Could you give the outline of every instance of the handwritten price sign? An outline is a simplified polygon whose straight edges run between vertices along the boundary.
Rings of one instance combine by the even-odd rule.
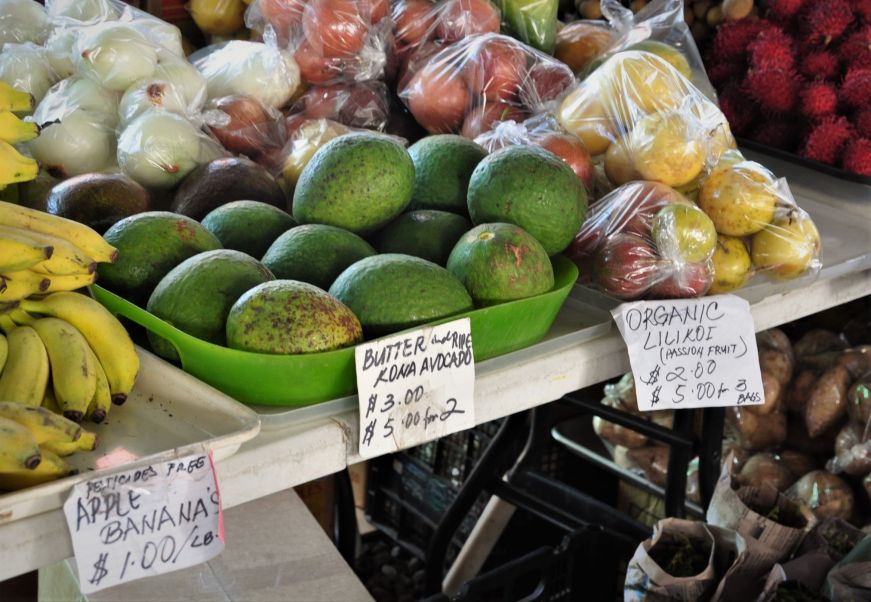
[[[224,547],[222,507],[211,455],[202,454],[142,467],[77,484],[63,506],[73,543],[81,591],[88,593],[144,577],[174,571],[207,561],[221,552]]]
[[[468,317],[445,324],[417,330],[357,346],[355,354],[360,416],[360,456],[369,458],[406,448],[474,426],[474,381],[475,375],[470,323]]]
[[[762,404],[764,399],[753,321],[748,302],[734,295],[721,295],[695,299],[660,301],[644,301],[622,304],[612,312],[619,330],[627,345],[636,388],[639,409],[643,411],[669,409]]]

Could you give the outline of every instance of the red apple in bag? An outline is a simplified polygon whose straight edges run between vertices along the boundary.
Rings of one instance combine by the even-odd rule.
[[[713,282],[713,274],[706,263],[688,263],[678,267],[669,269],[675,270],[670,274],[660,273],[659,280],[652,285],[649,292],[650,298],[663,299],[696,298],[705,294]],[[670,268],[664,265],[663,273]]]
[[[218,110],[227,115],[227,122],[220,125],[210,125],[210,130],[226,149],[235,154],[243,154],[254,157],[271,146],[279,146],[278,142],[274,140],[275,129],[273,120],[266,109],[254,98],[240,95],[224,97],[216,100],[211,107]]]
[[[455,42],[475,33],[498,33],[500,29],[500,15],[498,9],[488,0],[447,0],[437,18],[436,37],[450,43]]]
[[[593,269],[593,281],[605,292],[622,300],[630,300],[639,298],[649,290],[659,271],[659,260],[652,245],[643,238],[635,234],[620,233],[608,236],[597,252]]]
[[[501,121],[513,120],[519,122],[526,118],[527,114],[519,107],[502,102],[485,101],[485,104],[478,106],[467,114],[463,124],[461,135],[473,139],[483,133],[491,130],[495,124]]]
[[[428,0],[402,0],[393,6],[393,15],[395,26],[396,38],[399,45],[406,46],[417,46],[432,35],[430,31],[435,21],[434,4]]]
[[[470,100],[468,90],[462,78],[451,70],[437,64],[430,63],[417,71],[408,84],[404,91],[409,109],[419,123],[431,134],[456,132],[461,126]]]
[[[508,101],[515,97],[526,74],[526,57],[523,49],[519,44],[512,41],[497,39],[488,41],[480,45],[474,55],[464,67],[464,77],[468,88],[473,97],[483,96],[490,100],[499,100]]]
[[[539,139],[535,142],[543,148],[553,153],[569,165],[588,191],[591,189],[593,183],[594,169],[592,159],[580,139],[570,134],[552,133]]]
[[[307,41],[322,57],[333,58],[349,57],[357,53],[362,49],[368,28],[367,22],[361,14],[357,3],[352,0],[311,0],[305,8],[303,16],[303,30]]]

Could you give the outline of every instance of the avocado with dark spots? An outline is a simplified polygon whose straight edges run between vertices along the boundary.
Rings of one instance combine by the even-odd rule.
[[[374,245],[380,253],[397,253],[415,256],[444,266],[457,240],[473,226],[468,219],[460,215],[446,211],[428,210],[415,210],[401,215],[376,234]]]
[[[546,293],[554,287],[554,273],[548,254],[537,240],[521,228],[512,224],[494,223],[480,225],[467,232],[456,244],[447,262],[447,270],[461,281],[479,306],[486,306]]]
[[[345,270],[330,287],[329,293],[349,307],[359,319],[367,337],[375,337],[387,334],[473,309],[473,301],[461,283],[443,267],[419,258],[400,254],[383,254],[362,259]]]
[[[453,134],[442,134],[423,138],[410,147],[408,151],[414,164],[415,172],[415,185],[412,200],[409,208],[413,210],[424,209],[433,209],[453,212],[468,217],[467,193],[471,175],[478,164],[487,154],[483,148],[468,138]]]
[[[172,211],[200,220],[216,208],[233,201],[244,200],[260,201],[287,210],[287,200],[275,179],[266,169],[247,158],[234,157],[217,159],[196,168],[186,177],[176,191],[171,207]]]
[[[296,222],[290,215],[281,209],[258,201],[241,200],[231,202],[214,209],[202,221],[202,225],[216,236],[221,242],[224,248],[238,250],[257,258],[261,257],[279,235],[295,226]]]
[[[272,273],[257,260],[239,251],[224,249],[219,249],[198,254],[184,261],[168,273],[157,286],[148,301],[147,308],[149,312],[190,335],[221,346],[226,343],[226,319],[233,304],[247,291],[260,284],[274,279]],[[169,341],[149,332],[149,341],[155,353],[167,359],[177,360],[176,350]]]
[[[310,224],[296,227],[280,235],[263,255],[262,262],[280,279],[297,280],[309,283],[326,290],[345,269],[359,260],[376,254],[376,250],[362,238],[351,232],[332,226],[320,224]]]
[[[369,133],[354,133],[335,138],[317,150],[302,172],[295,188],[292,209],[293,216],[300,224],[328,224],[359,234],[368,234],[382,227],[403,211],[411,199],[414,183],[414,165],[405,148],[391,137]]]
[[[115,223],[126,217],[148,211],[152,208],[148,192],[141,185],[122,174],[90,173],[70,178],[59,183],[52,188],[46,200],[46,212],[82,223],[102,234]]]
[[[155,211],[137,214],[121,220],[108,229],[104,235],[105,240],[118,249],[118,257],[114,263],[102,263],[97,266],[100,285],[142,306],[146,302],[154,288],[169,271],[186,259],[204,251],[220,249],[222,245],[219,240],[199,223],[188,217],[169,212]]]
[[[230,309],[226,325],[226,337],[228,347],[252,352],[276,354],[297,354],[329,351],[353,345],[363,340],[362,328],[359,321],[349,308],[320,288],[307,283],[290,280],[275,280],[258,285],[241,296]]]

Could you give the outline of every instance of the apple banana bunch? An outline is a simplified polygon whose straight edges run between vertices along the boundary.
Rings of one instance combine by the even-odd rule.
[[[73,290],[95,283],[97,263],[114,261],[118,251],[108,243],[94,230],[77,222],[36,210],[0,201],[0,303],[18,301],[34,295]],[[2,113],[0,113],[0,132],[2,132]],[[2,162],[2,149],[0,149],[0,162]]]
[[[32,111],[34,104],[34,100],[31,94],[16,90],[7,83],[0,81],[0,190],[8,185],[33,180],[37,175],[39,169],[36,161],[19,153],[13,145],[31,140],[39,136],[39,127],[35,123],[23,121],[15,115],[13,111]]]

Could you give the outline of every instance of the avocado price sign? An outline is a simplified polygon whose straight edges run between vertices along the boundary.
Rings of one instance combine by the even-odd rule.
[[[81,592],[90,593],[144,577],[170,572],[205,562],[219,554],[224,548],[224,536],[222,507],[211,453],[203,453],[138,467],[76,484],[63,507],[72,540]]]
[[[642,301],[622,304],[612,311],[617,326],[627,345],[635,384],[639,409],[643,411],[724,406],[758,405],[764,403],[764,396],[752,315],[748,301],[733,295],[716,295],[697,299]]]
[[[474,426],[474,389],[475,373],[470,321],[467,317],[446,323],[418,329],[357,346],[355,353],[360,422],[359,453],[364,458],[374,457],[420,444]]]

